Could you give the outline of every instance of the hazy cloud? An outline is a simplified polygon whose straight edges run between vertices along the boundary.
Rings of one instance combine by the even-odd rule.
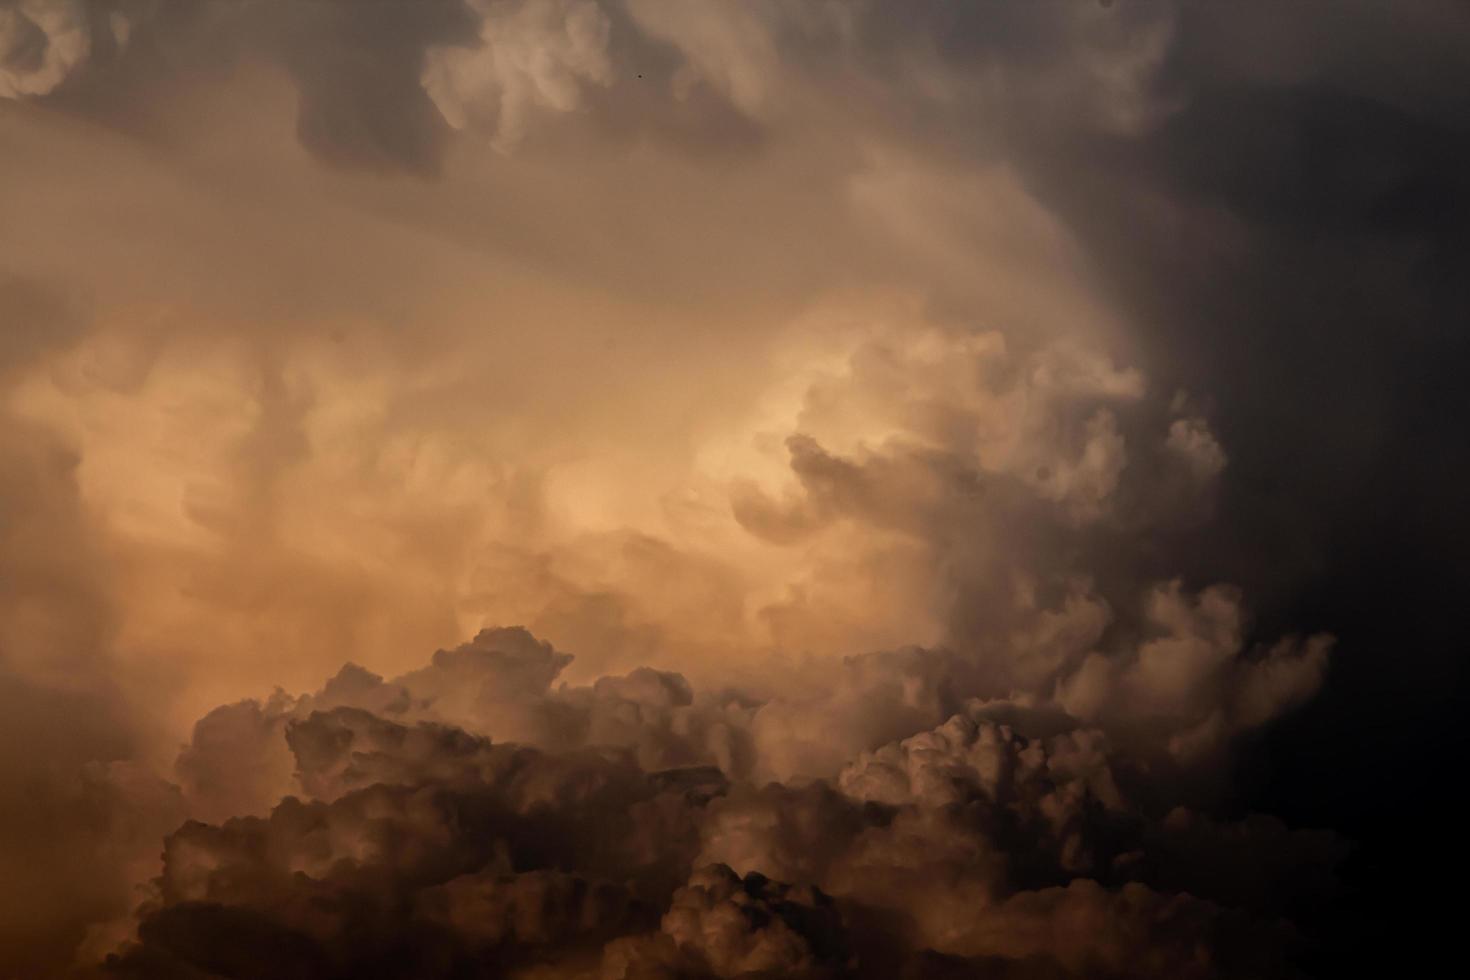
[[[1427,886],[1386,887],[1389,866],[1443,884],[1443,753],[1458,731],[1457,698],[1464,437],[1467,26],[1459,4],[1306,3],[1268,15],[1230,4],[492,0],[0,0],[0,974],[43,978],[93,966],[134,977],[1117,976],[1291,976],[1303,936],[1365,945],[1393,930],[1393,971],[1408,969],[1397,923]],[[1345,865],[1343,840],[1319,823],[1380,836]]]

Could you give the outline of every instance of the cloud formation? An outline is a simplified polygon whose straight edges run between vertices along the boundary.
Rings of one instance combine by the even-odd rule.
[[[0,752],[0,976],[51,977],[94,968],[130,976],[1290,976],[1307,938],[1372,936],[1394,911],[1338,922],[1339,905],[1418,889],[1333,890],[1345,847],[1324,823],[1394,842],[1348,869],[1431,868],[1432,832],[1397,833],[1447,790],[1435,754],[1455,740],[1459,631],[1447,614],[1461,592],[1465,289],[1467,29],[1458,5],[1307,4],[1270,16],[1223,4],[578,0],[0,0]]]
[[[1163,816],[1130,801],[1123,787],[1149,760],[1119,752],[1106,734],[1051,706],[973,699],[935,728],[924,730],[925,700],[914,688],[886,693],[880,670],[868,682],[870,711],[846,719],[839,699],[799,707],[814,729],[868,724],[868,748],[827,777],[785,783],[752,781],[721,755],[731,736],[711,744],[697,715],[718,713],[679,677],[642,670],[581,689],[549,686],[568,658],[521,630],[498,630],[390,683],[348,666],[314,696],[222,708],[204,719],[178,762],[182,775],[207,772],[228,786],[255,785],[261,761],[282,756],[280,786],[256,798],[255,815],[187,822],[166,839],[162,871],[141,911],[136,937],[108,960],[108,973],[123,976],[256,975],[262,942],[274,952],[269,970],[304,976],[451,976],[488,968],[528,976],[885,976],[937,961],[956,971],[998,969],[1020,976],[1283,976],[1292,933],[1277,917],[1312,872],[1327,882],[1341,848],[1330,836],[1292,834],[1267,819],[1220,826],[1178,807]],[[727,732],[748,734],[766,711],[789,708],[778,699],[721,718]],[[183,797],[195,812],[223,804],[215,788],[185,779]],[[1251,877],[1218,873],[1243,847],[1258,855]],[[525,744],[500,741],[489,732],[516,732]]]

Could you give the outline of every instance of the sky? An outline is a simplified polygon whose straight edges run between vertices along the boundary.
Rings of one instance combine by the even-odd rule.
[[[1370,967],[1399,976],[1453,943],[1453,906],[1428,897],[1458,879],[1457,758],[1463,744],[1467,346],[1470,293],[1470,9],[1457,0],[1228,3],[1193,0],[0,0],[0,978],[173,978],[1294,977]]]

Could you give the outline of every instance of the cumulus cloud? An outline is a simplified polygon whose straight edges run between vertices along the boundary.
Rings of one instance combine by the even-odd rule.
[[[751,768],[750,702],[731,692],[695,699],[687,682],[678,674],[639,668],[626,675],[604,676],[586,688],[551,684],[572,659],[521,629],[487,630],[460,648],[439,651],[428,666],[387,681],[350,663],[314,694],[293,697],[279,691],[267,701],[246,701],[217,708],[199,721],[175,764],[182,784],[203,814],[224,815],[263,812],[297,786],[318,797],[329,799],[377,781],[380,767],[402,767],[402,775],[442,757],[451,743],[471,753],[454,764],[477,765],[478,755],[456,741],[462,728],[496,738],[558,751],[587,746],[619,751],[651,771],[706,763],[741,776]],[[248,769],[236,766],[238,759],[251,759]]]
[[[834,974],[984,963],[1085,975],[1150,951],[1160,975],[1183,968],[1187,943],[1223,946],[1201,975],[1232,975],[1234,942],[1273,958],[1286,940],[1266,922],[1280,910],[1252,884],[1212,895],[1210,847],[1232,835],[1174,833],[1157,806],[1187,800],[1185,770],[1217,758],[1238,734],[1262,727],[1311,694],[1321,681],[1330,640],[1289,640],[1248,651],[1244,601],[1235,589],[1114,579],[1105,593],[1094,584],[1088,541],[1167,519],[1136,510],[1156,476],[1129,456],[1167,451],[1167,412],[1153,406],[1141,375],[1073,344],[1041,344],[1012,355],[1003,335],[936,327],[913,335],[879,330],[804,379],[779,464],[733,490],[728,526],[769,549],[818,548],[823,557],[797,563],[838,596],[893,554],[907,554],[914,596],[893,604],[901,618],[937,622],[943,642],[827,658],[765,659],[757,678],[733,669],[712,686],[652,665],[571,681],[575,658],[522,628],[492,628],[393,677],[349,663],[313,692],[226,703],[198,720],[144,826],[189,817],[167,840],[161,872],[137,855],[125,865],[123,886],[144,890],[134,933],[107,962],[124,976],[248,969],[254,947],[267,942],[303,977],[356,972],[379,960],[431,976],[470,967],[640,975]],[[760,611],[779,627],[820,618],[831,606],[787,593]],[[1097,942],[1050,950],[1058,920],[1092,922]],[[1167,856],[1180,840],[1197,847],[1198,880],[1175,873]],[[96,924],[87,953],[130,934],[125,918]],[[1053,543],[1010,551],[1025,534]],[[1329,868],[1338,852],[1327,846],[1314,867]]]
[[[650,897],[664,894],[694,851],[693,815],[706,795],[707,778],[680,779],[644,773],[624,760],[590,753],[552,756],[433,725],[410,730],[362,712],[340,709],[330,716],[314,715],[290,735],[305,784],[328,791],[330,801],[283,800],[264,817],[239,817],[217,826],[188,822],[168,838],[154,903],[146,907],[138,946],[112,963],[122,973],[250,963],[252,930],[278,937],[286,959],[271,966],[309,975],[379,969],[385,955],[401,969],[450,970],[471,962],[515,964],[545,956],[564,957],[652,920]],[[200,947],[201,930],[214,928],[233,938],[213,947]],[[338,768],[331,743],[351,754],[351,764]]]
[[[129,977],[1278,976],[1332,884],[1342,840],[1300,826],[1401,809],[1402,793],[1357,791],[1362,772],[1309,800],[1324,774],[1341,738],[1375,739],[1378,761],[1412,759],[1372,649],[1432,660],[1404,622],[1450,606],[1454,535],[1432,534],[1465,467],[1453,419],[1462,235],[1464,25],[1440,3],[1389,20],[1361,4],[1265,19],[1228,5],[435,0],[185,3],[121,0],[0,0],[0,214],[0,374],[0,975],[57,976],[76,958]],[[1298,800],[1290,821],[1246,813],[1265,793]],[[1353,677],[1375,724],[1340,695],[1293,712]],[[1417,528],[1416,548],[1389,548],[1384,521]],[[1444,688],[1405,668],[1391,679],[1404,689]]]
[[[1219,475],[1226,465],[1226,454],[1205,420],[1198,417],[1178,418],[1170,424],[1166,440],[1166,447],[1182,459],[1196,479],[1209,480]]]
[[[581,688],[550,686],[569,658],[521,630],[493,630],[391,683],[349,666],[313,695],[224,708],[208,717],[180,758],[181,773],[206,769],[222,781],[256,789],[256,814],[185,823],[165,840],[163,867],[140,908],[136,934],[106,961],[112,976],[189,976],[188,970],[249,972],[258,943],[280,952],[272,968],[315,978],[381,970],[450,977],[465,969],[524,971],[526,976],[884,976],[901,969],[1006,967],[1019,975],[1280,976],[1292,933],[1277,921],[1292,886],[1328,880],[1341,848],[1330,835],[1295,835],[1268,819],[1225,824],[1176,808],[1164,815],[1131,800],[1126,788],[1150,763],[1054,704],[970,699],[955,710],[950,703],[969,683],[955,657],[916,650],[854,659],[849,678],[830,699],[789,703],[779,696],[723,714],[676,675],[643,670]],[[772,711],[829,733],[821,759],[851,757],[823,774],[763,783],[820,739],[762,727]],[[756,760],[746,769],[722,755],[726,743],[699,739],[709,723],[703,712],[740,733]],[[235,803],[187,782],[170,812]],[[291,775],[269,794],[257,774],[286,758]],[[1251,875],[1225,871],[1245,847],[1260,853]],[[508,730],[540,748],[484,734]]]
[[[1207,752],[1232,733],[1259,724],[1318,690],[1333,640],[1328,636],[1283,639],[1253,658],[1242,656],[1243,612],[1238,594],[1229,588],[1211,587],[1190,600],[1175,582],[1155,588],[1146,600],[1145,622],[1161,635],[1142,642],[1128,661],[1111,663],[1092,653],[1078,667],[1075,673],[1058,681],[1059,701],[1083,719],[1111,715],[1127,726],[1161,724],[1168,733],[1168,750],[1178,756]]]

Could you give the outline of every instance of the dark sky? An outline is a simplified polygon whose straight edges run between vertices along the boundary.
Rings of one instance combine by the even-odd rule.
[[[1462,502],[1470,471],[1467,439],[1470,302],[1470,89],[1465,44],[1470,14],[1464,7],[1306,4],[1253,17],[1227,5],[1189,5],[1167,77],[1193,94],[1188,103],[1146,139],[1041,145],[1035,186],[1078,230],[1165,364],[1218,399],[1221,438],[1234,452],[1204,566],[1235,581],[1252,583],[1262,630],[1289,624],[1328,628],[1341,640],[1327,682],[1316,699],[1253,746],[1241,762],[1247,802],[1302,824],[1336,826],[1363,843],[1350,871],[1358,896],[1334,968],[1351,969],[1365,952],[1390,964],[1406,945],[1441,947],[1449,921],[1426,896],[1464,864],[1444,846],[1461,792],[1446,776],[1465,747],[1465,645],[1457,609],[1465,603],[1470,527]],[[1152,221],[1137,199],[1159,192],[1194,218]],[[1250,61],[1279,58],[1279,77],[1258,77]]]

